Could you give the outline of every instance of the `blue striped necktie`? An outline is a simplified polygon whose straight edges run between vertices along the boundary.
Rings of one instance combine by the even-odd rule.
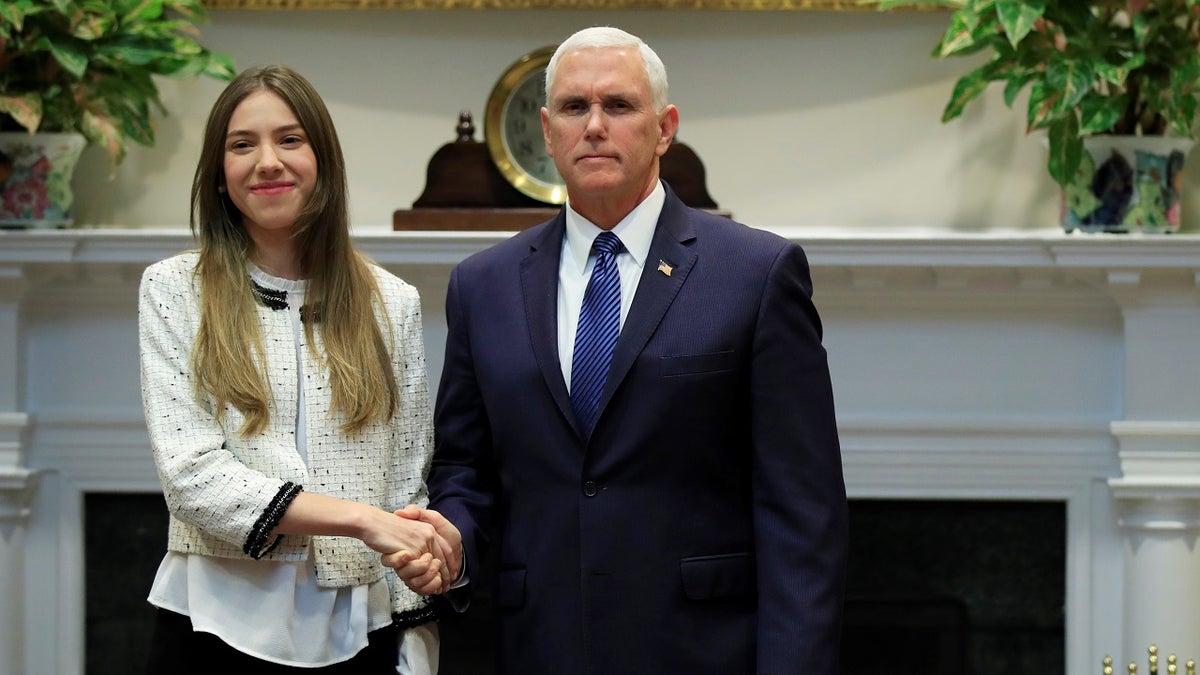
[[[596,421],[599,403],[620,327],[620,279],[615,258],[622,248],[620,239],[610,232],[602,232],[593,242],[592,249],[596,254],[596,262],[584,295],[575,340],[571,376],[571,398],[577,420],[586,435],[590,433]]]

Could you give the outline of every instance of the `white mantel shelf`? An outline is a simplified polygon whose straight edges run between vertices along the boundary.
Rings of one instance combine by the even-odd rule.
[[[809,234],[801,230],[784,234],[804,247],[814,268],[850,266],[921,267],[953,266],[1007,268],[1099,268],[1103,269],[1168,268],[1200,270],[1200,235],[1087,235],[1056,232],[960,234],[950,233],[884,233],[878,229],[864,234],[830,234],[823,230]],[[0,264],[149,264],[195,244],[189,232],[183,229],[143,229],[101,228],[52,230],[0,230]],[[372,232],[354,236],[360,248],[380,263],[390,265],[452,265],[471,254],[512,236],[505,232]]]

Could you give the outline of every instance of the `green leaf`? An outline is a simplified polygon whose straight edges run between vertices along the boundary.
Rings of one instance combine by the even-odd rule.
[[[1007,80],[1004,91],[1004,101],[1006,106],[1011,108],[1020,92],[1030,81],[1034,79],[1037,75],[1033,73],[1025,73],[1027,74],[1011,76]]]
[[[1057,104],[1060,110],[1074,107],[1091,91],[1094,79],[1094,71],[1089,61],[1071,58],[1053,58],[1046,66],[1046,84],[1060,93]]]
[[[1132,17],[1130,22],[1136,46],[1140,49],[1146,48],[1147,40],[1151,33],[1151,27],[1149,23],[1145,12],[1139,12]]]
[[[181,38],[165,39],[149,39],[138,36],[125,36],[119,39],[109,41],[96,49],[96,59],[103,59],[117,68],[124,69],[129,65],[146,67],[157,74],[170,74],[181,67],[182,63],[202,53],[203,49],[189,40]]]
[[[68,38],[57,37],[54,39],[44,36],[37,40],[35,44],[38,48],[48,50],[62,67],[77,78],[82,78],[88,66],[88,56],[85,50],[74,41]]]
[[[126,24],[130,23],[155,19],[163,15],[163,4],[162,0],[125,0],[117,5],[117,10],[121,17],[121,21]]]
[[[36,92],[29,92],[21,95],[10,95],[0,94],[0,113],[5,113],[9,115],[20,125],[31,133],[37,132],[43,115],[43,108],[41,96]]]
[[[1132,70],[1139,68],[1145,64],[1145,54],[1140,51],[1131,55],[1119,64],[1114,64],[1100,57],[1093,61],[1093,70],[1097,78],[1122,88]]]
[[[977,40],[976,33],[980,26],[980,16],[964,8],[956,12],[952,16],[948,27],[935,52],[936,57],[942,58],[959,53],[975,44]]]
[[[140,144],[147,146],[152,146],[155,140],[153,124],[148,109],[144,105],[141,109],[127,112],[121,116],[122,132],[129,138]]]
[[[178,14],[191,23],[200,23],[206,20],[207,12],[204,6],[200,0],[164,0],[164,8]]]
[[[224,54],[211,54],[204,70],[204,75],[225,81],[232,80],[236,73],[236,68],[232,57]]]
[[[1191,95],[1196,91],[1198,80],[1200,80],[1200,54],[1193,52],[1181,63],[1171,70],[1170,77],[1170,87],[1174,95],[1178,96]]]
[[[1037,81],[1031,84],[1027,115],[1027,132],[1045,127],[1063,116],[1061,109],[1057,107],[1057,102],[1062,93],[1056,89],[1049,86],[1043,81]],[[1072,109],[1070,117],[1075,117]]]
[[[987,63],[958,80],[949,101],[944,109],[941,121],[947,122],[961,115],[967,103],[976,98],[987,88],[991,81],[988,76],[988,67]]]
[[[1182,135],[1189,137],[1195,137],[1194,121],[1196,117],[1197,107],[1197,100],[1193,97],[1185,97],[1180,100],[1178,104],[1178,109],[1175,114],[1170,117],[1171,125]]]
[[[122,135],[112,118],[103,110],[84,109],[82,116],[79,130],[91,144],[99,145],[105,149],[113,160],[114,165],[120,163],[124,158],[126,150]]]
[[[1079,103],[1080,115],[1080,132],[1086,134],[1105,133],[1110,131],[1124,113],[1127,106],[1128,96],[1124,95],[1112,96],[1105,96],[1097,94],[1085,98]]]
[[[1049,150],[1048,165],[1048,170],[1052,178],[1060,185],[1065,187],[1078,169],[1082,157],[1083,147],[1076,118],[1072,115],[1068,115],[1048,127],[1047,132]]]
[[[1036,20],[1042,17],[1046,10],[1045,0],[997,0],[995,4],[997,15],[1011,45],[1016,48],[1019,44],[1031,30]]]
[[[96,40],[101,38],[115,26],[117,21],[116,17],[110,10],[95,12],[81,12],[72,17],[72,35],[81,40]]]
[[[1169,81],[1161,94],[1163,102],[1161,108],[1170,128],[1182,135],[1193,138],[1197,135],[1194,128],[1197,108],[1197,92],[1200,85],[1200,53],[1193,51],[1170,72]]]
[[[13,27],[18,31],[22,30],[24,19],[30,14],[38,11],[35,7],[32,0],[10,0],[0,4],[0,25],[9,25]]]

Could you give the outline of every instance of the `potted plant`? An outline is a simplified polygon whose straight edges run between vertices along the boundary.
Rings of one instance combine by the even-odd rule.
[[[1064,190],[1064,228],[1111,231],[1172,231],[1178,228],[1178,192],[1181,163],[1195,137],[1195,120],[1200,82],[1200,0],[863,0],[884,10],[902,6],[939,6],[953,9],[947,30],[932,52],[936,59],[990,52],[990,58],[959,78],[941,117],[944,122],[960,116],[967,105],[994,83],[1004,83],[1004,103],[1011,108],[1021,92],[1028,90],[1027,131],[1044,130],[1048,141],[1048,173]],[[1127,137],[1140,137],[1145,156],[1139,163],[1137,150],[1125,150],[1133,141]],[[1108,145],[1085,151],[1085,146],[1102,137]]]
[[[0,4],[0,133],[0,198],[0,225],[69,225],[70,179],[75,160],[87,143],[105,148],[115,169],[125,156],[127,140],[148,146],[155,142],[153,114],[165,114],[155,76],[186,77],[203,75],[229,81],[235,72],[231,58],[211,52],[199,43],[197,24],[207,18],[200,0],[3,0]],[[35,148],[35,136],[50,134],[49,150]],[[53,165],[60,157],[70,164],[69,169]]]

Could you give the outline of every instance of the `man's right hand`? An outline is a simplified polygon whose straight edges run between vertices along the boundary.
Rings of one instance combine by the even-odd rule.
[[[421,508],[415,505],[410,505],[394,513],[399,517],[431,526],[436,534],[431,551],[435,554],[418,556],[409,551],[404,550],[382,555],[381,560],[384,564],[395,569],[398,576],[415,592],[425,595],[444,593],[458,580],[462,572],[463,551],[461,535],[456,527],[437,511]]]

